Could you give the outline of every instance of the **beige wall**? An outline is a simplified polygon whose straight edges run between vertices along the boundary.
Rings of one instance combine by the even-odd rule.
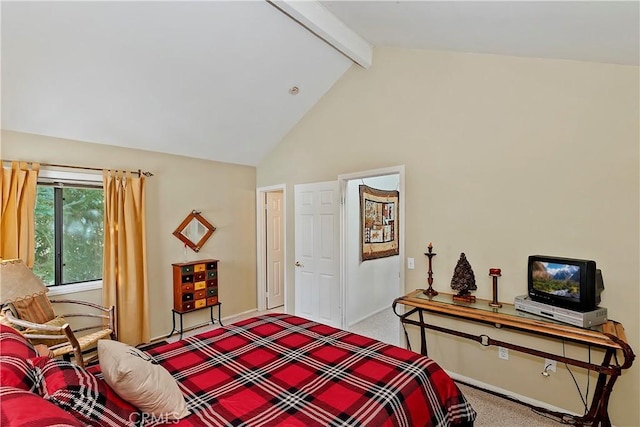
[[[499,56],[386,49],[376,49],[373,66],[368,70],[353,66],[257,168],[257,185],[262,186],[286,183],[289,194],[293,194],[293,184],[337,179],[338,174],[398,165],[406,166],[406,256],[416,258],[416,270],[406,270],[406,291],[424,286],[426,274],[420,260],[428,242],[432,241],[438,254],[434,261],[434,288],[447,292],[455,263],[464,251],[475,272],[479,297],[491,297],[490,267],[501,267],[500,300],[509,302],[526,291],[526,261],[529,254],[543,254],[595,259],[603,272],[606,287],[602,302],[612,318],[624,323],[632,349],[640,353],[639,176],[639,67]],[[508,361],[498,360],[496,348],[482,349],[477,344],[441,336],[431,336],[431,356],[451,371],[576,412],[582,412],[581,401],[565,368],[558,366],[558,373],[545,380],[540,374],[543,361],[513,353]],[[640,364],[636,363],[615,385],[610,410],[614,425],[640,426]],[[287,224],[288,265],[293,266],[293,220]],[[479,332],[498,339],[509,334],[496,329],[479,327]],[[288,197],[287,218],[293,218],[293,197]],[[586,377],[575,369],[582,390],[586,389]],[[559,344],[547,344],[557,351],[563,351]],[[596,385],[592,375],[590,391]],[[287,277],[295,277],[291,267]],[[419,345],[413,333],[414,348]]]
[[[149,170],[155,175],[147,180],[147,219],[148,281],[150,292],[150,309],[151,337],[166,335],[171,329],[171,309],[173,304],[171,264],[185,261],[183,244],[171,234],[188,213],[195,209],[201,211],[203,216],[216,227],[216,231],[198,254],[187,248],[187,261],[209,258],[219,259],[219,292],[223,317],[244,312],[256,308],[255,213],[255,168],[157,153],[6,131],[2,131],[1,158],[91,167],[133,170]],[[208,310],[201,310],[184,316],[185,328],[206,321],[209,315]],[[99,292],[80,292],[77,296],[94,300],[100,299]],[[120,327],[126,327],[126,323],[121,323]]]

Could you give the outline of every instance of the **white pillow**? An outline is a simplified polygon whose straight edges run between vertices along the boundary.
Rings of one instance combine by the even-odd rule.
[[[149,355],[131,346],[117,341],[105,340],[98,340],[98,355],[101,368],[105,381],[118,395],[145,413],[168,419],[180,419],[189,414],[186,403],[176,381],[166,369],[159,365],[151,363]]]

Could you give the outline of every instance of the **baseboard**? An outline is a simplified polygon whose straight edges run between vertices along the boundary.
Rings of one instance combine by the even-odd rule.
[[[580,416],[580,414],[558,407],[549,404],[523,395],[518,394],[508,390],[489,384],[479,381],[478,380],[445,370],[449,375],[452,378],[456,381],[467,384],[467,385],[505,396],[511,400],[519,402],[529,406],[540,407],[551,411]]]
[[[259,311],[255,308],[250,310],[229,316],[223,317],[222,320],[223,324],[233,323],[236,318],[248,315],[248,314],[253,313]],[[201,328],[208,325],[211,325],[211,322],[206,322],[184,328],[183,333],[191,331],[195,329]],[[152,344],[158,341],[167,339],[167,335],[163,335],[152,338],[148,344]]]
[[[354,325],[363,321],[380,313],[386,310],[390,309],[390,307],[389,306],[385,306],[372,313],[366,315],[352,322],[348,325],[348,327],[352,327]]]
[[[231,316],[223,317],[223,319],[222,319],[224,323],[234,323],[234,319],[236,318],[245,316],[251,313],[256,313],[258,312],[257,308],[255,308],[239,313],[235,314]]]

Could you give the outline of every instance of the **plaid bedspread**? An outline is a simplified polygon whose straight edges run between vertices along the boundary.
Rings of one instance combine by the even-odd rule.
[[[200,426],[430,426],[471,425],[476,414],[449,376],[432,360],[401,348],[290,315],[276,314],[257,317],[149,350],[154,359],[170,371],[178,381],[192,414],[175,425],[179,427]]]

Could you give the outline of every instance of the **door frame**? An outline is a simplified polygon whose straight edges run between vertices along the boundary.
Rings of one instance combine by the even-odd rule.
[[[282,238],[285,243],[283,248],[284,252],[284,312],[287,313],[288,295],[288,264],[286,239],[287,233],[287,217],[286,213],[287,209],[286,184],[280,184],[271,186],[261,187],[256,189],[256,249],[257,305],[257,310],[262,311],[266,310],[266,286],[267,282],[266,271],[266,234],[267,230],[266,219],[264,214],[266,206],[264,201],[266,193],[273,192],[282,192],[283,198],[283,225],[282,230],[283,234]]]
[[[346,288],[347,280],[347,235],[346,230],[347,212],[345,201],[348,181],[387,175],[398,175],[398,190],[400,194],[399,203],[399,219],[400,223],[399,232],[399,250],[400,274],[397,295],[400,296],[405,294],[405,218],[405,165],[399,165],[385,168],[375,169],[345,174],[340,174],[338,177],[341,194],[340,225],[340,250],[341,254],[340,267],[340,285],[342,306],[343,308],[341,322],[344,328],[347,324],[347,286]]]

